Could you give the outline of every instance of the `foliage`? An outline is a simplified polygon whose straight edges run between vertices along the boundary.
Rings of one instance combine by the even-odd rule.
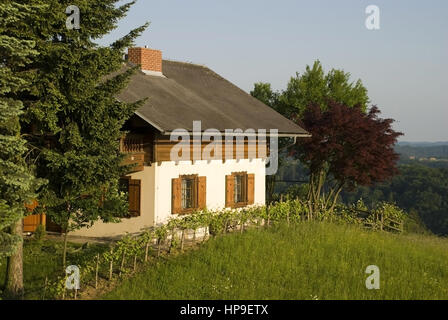
[[[22,120],[23,126],[22,132],[26,134],[30,150],[29,157],[37,166],[37,176],[48,179],[48,183],[41,193],[39,200],[40,208],[67,233],[72,230],[91,226],[95,221],[114,222],[127,214],[127,196],[118,192],[118,180],[128,169],[121,165],[123,157],[119,152],[119,140],[123,134],[121,130],[125,122],[140,105],[141,101],[127,103],[116,100],[117,94],[125,87],[136,68],[124,68],[124,51],[148,25],[136,28],[107,47],[99,47],[95,40],[108,34],[126,14],[133,3],[120,4],[118,0],[81,0],[76,3],[81,13],[81,29],[66,29],[66,6],[74,4],[67,0],[38,0],[46,5],[38,17],[23,20],[33,26],[33,30],[23,30],[36,44],[35,48],[40,54],[32,59],[31,65],[38,72],[32,79],[28,92],[21,92],[19,98],[25,102],[25,113]],[[30,3],[36,1],[23,0]]]
[[[34,232],[34,240],[39,243],[43,243],[42,242],[45,238],[47,234],[46,233],[45,226],[44,226],[41,224],[39,224]]]
[[[280,94],[277,93],[278,98],[277,109],[280,113],[288,117],[295,116],[302,117],[310,105],[318,105],[322,111],[326,111],[330,100],[350,107],[359,106],[361,110],[366,111],[369,100],[366,89],[360,79],[355,82],[350,82],[350,73],[337,69],[331,69],[326,75],[319,60],[316,60],[311,68],[308,64],[303,74],[296,73],[295,77],[291,77],[286,89]]]
[[[396,164],[399,157],[395,152],[393,147],[401,133],[395,132],[392,128],[393,119],[382,119],[377,116],[381,113],[378,108],[374,105],[366,115],[359,106],[352,107],[334,102],[329,102],[327,111],[323,111],[319,105],[311,105],[304,115],[303,122],[306,129],[311,133],[312,137],[301,140],[290,152],[295,155],[308,167],[310,172],[309,181],[309,192],[308,197],[315,209],[319,199],[324,198],[325,207],[332,211],[338,199],[340,193],[344,187],[352,189],[359,185],[368,185],[385,180],[397,173]],[[328,192],[324,194],[324,187],[325,181]]]
[[[378,183],[370,187],[360,187],[354,192],[344,192],[342,198],[345,203],[350,203],[362,197],[370,208],[376,203],[383,201],[396,202],[398,206],[409,212],[413,213],[409,221],[414,224],[414,228],[420,229],[420,232],[425,232],[423,225],[436,234],[448,235],[448,203],[446,195],[448,194],[448,169],[442,169],[430,168],[416,164],[411,165],[400,165],[399,170],[400,174],[391,179],[390,181],[382,183]]]
[[[321,64],[317,59],[311,68],[308,64],[303,74],[296,73],[296,77],[291,77],[286,90],[280,91],[273,91],[269,83],[256,83],[250,94],[286,117],[300,122],[311,107],[319,108],[323,114],[330,109],[331,105],[329,101],[352,108],[356,107],[364,113],[366,112],[369,101],[367,90],[363,85],[360,79],[355,82],[350,82],[350,74],[342,70],[332,69],[326,74]],[[266,186],[268,203],[272,201],[274,197],[274,191],[276,183],[274,175],[267,178]],[[279,148],[285,147],[291,144],[291,139],[280,139]],[[279,162],[280,169],[286,162],[284,154],[280,153]],[[312,201],[316,201],[319,195]]]
[[[22,90],[27,90],[32,73],[30,63],[37,54],[34,42],[21,33],[21,29],[26,25],[23,21],[33,16],[33,10],[38,8],[35,6],[23,5],[14,1],[3,1],[0,5],[0,259],[6,256],[10,258],[9,270],[7,276],[6,292],[12,296],[19,296],[23,290],[22,271],[22,231],[21,220],[26,213],[25,204],[30,203],[32,199],[36,197],[36,192],[43,181],[35,178],[33,174],[33,169],[25,160],[27,150],[26,141],[20,133],[20,118],[22,114],[23,104],[18,95]]]

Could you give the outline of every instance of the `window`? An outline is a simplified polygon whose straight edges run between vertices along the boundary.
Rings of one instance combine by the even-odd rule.
[[[225,203],[226,207],[234,208],[247,206],[248,205],[254,204],[254,193],[255,189],[254,180],[255,176],[246,172],[236,172],[226,176],[226,188]]]
[[[178,178],[172,179],[172,214],[183,214],[190,213],[197,210],[205,209],[206,205],[206,177],[200,177],[197,175],[183,175]]]
[[[182,208],[183,210],[187,209],[191,209],[196,207],[195,203],[197,202],[196,196],[197,192],[195,192],[196,186],[196,179],[193,177],[185,177],[187,178],[182,178],[181,187],[181,198]]]
[[[247,173],[239,173],[234,175],[234,203],[237,204],[246,204],[247,200]]]

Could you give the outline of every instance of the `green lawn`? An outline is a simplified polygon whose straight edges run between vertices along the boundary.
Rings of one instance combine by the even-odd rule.
[[[428,236],[414,235],[396,235],[362,230],[352,226],[320,223],[305,223],[295,226],[284,226],[263,230],[250,230],[242,234],[236,233],[212,239],[197,250],[173,257],[166,258],[148,267],[146,271],[122,282],[112,291],[102,298],[107,299],[448,299],[448,240]],[[379,290],[366,290],[365,281],[368,275],[364,271],[368,265],[378,265],[381,273]]]

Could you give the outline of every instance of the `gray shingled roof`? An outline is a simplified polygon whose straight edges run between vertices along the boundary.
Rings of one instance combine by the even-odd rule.
[[[146,75],[142,72],[138,72],[132,77],[128,86],[118,97],[121,101],[132,102],[147,97],[148,101],[135,113],[163,133],[168,133],[176,129],[181,128],[191,131],[194,120],[202,120],[202,130],[213,128],[222,131],[226,129],[278,129],[280,134],[301,135],[308,134],[305,130],[212,71],[206,67],[192,64],[163,60],[163,73],[166,77]]]

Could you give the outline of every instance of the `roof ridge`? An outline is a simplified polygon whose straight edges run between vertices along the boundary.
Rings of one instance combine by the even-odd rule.
[[[172,59],[162,59],[162,61],[177,63],[200,67],[208,69],[210,69],[209,67],[204,64],[195,63],[190,61],[184,61]]]

